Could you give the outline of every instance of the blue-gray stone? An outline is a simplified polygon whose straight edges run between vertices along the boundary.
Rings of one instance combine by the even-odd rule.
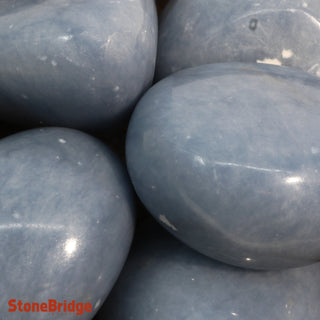
[[[305,73],[288,68],[267,65],[230,63],[207,65],[181,71],[161,81],[148,91],[138,104],[129,125],[126,147],[128,169],[137,193],[150,212],[174,235],[192,247],[207,255],[224,262],[249,268],[264,269],[284,268],[305,265],[320,260],[320,94],[320,79]]]
[[[236,1],[232,0],[171,0],[162,15],[160,23],[157,70],[157,78],[162,78],[180,69],[211,63],[224,62],[257,62],[291,66],[311,73],[320,76],[320,2],[316,0],[269,0],[265,1],[247,0]]]
[[[108,148],[95,138],[72,129],[46,128],[22,132],[0,140],[0,268],[1,272],[0,291],[0,319],[60,319],[92,319],[95,313],[102,304],[119,274],[128,253],[132,238],[134,226],[134,210],[133,195],[128,177],[121,163]],[[20,300],[24,303],[48,303],[48,299],[55,299],[59,302],[91,303],[93,312],[86,312],[81,316],[72,313],[56,312],[52,315],[47,312],[8,312],[9,308],[8,301],[12,299]]]
[[[76,0],[51,0],[15,1],[5,0],[0,2],[0,115],[3,120],[30,126],[47,125],[61,126],[93,130],[112,130],[125,122],[138,98],[151,84],[154,72],[157,37],[157,19],[154,1],[146,0],[121,0],[117,1],[105,0],[80,1]]]
[[[141,237],[135,245],[126,265],[104,306],[98,314],[96,320],[161,320],[165,319],[184,320],[241,320],[282,320],[286,319],[299,320],[318,320],[320,316],[319,298],[320,294],[320,263],[301,268],[278,271],[250,271],[233,267],[219,263],[200,255],[167,235],[156,234]]]

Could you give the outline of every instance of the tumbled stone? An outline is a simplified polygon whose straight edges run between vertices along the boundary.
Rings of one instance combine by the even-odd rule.
[[[2,120],[32,126],[47,125],[62,126],[94,131],[109,131],[124,125],[138,98],[151,84],[154,72],[157,37],[157,16],[154,2],[149,0],[130,0],[108,1],[103,0],[81,1],[72,0],[6,1],[0,3],[0,115]]]
[[[320,200],[319,196],[320,184],[320,79],[305,73],[283,67],[253,64],[233,64],[208,65],[181,71],[159,82],[141,99],[130,122],[126,144],[127,164],[132,181],[141,200],[158,221],[177,237],[202,253],[224,262],[248,268],[263,269],[274,269],[301,266],[320,260]]]
[[[128,253],[132,238],[134,226],[134,218],[133,195],[128,177],[121,163],[101,142],[90,136],[74,130],[57,128],[44,128],[19,133],[0,140],[0,269],[2,274],[0,284],[0,318],[17,320],[54,319],[92,319],[111,289],[120,272]],[[72,313],[63,309],[52,312],[27,312],[29,303],[48,304],[50,300],[55,300],[59,303],[91,304],[91,310],[80,315],[78,311]],[[19,300],[23,303],[22,311],[8,312],[17,308]]]
[[[170,2],[163,13],[160,21],[157,72],[157,79],[162,78],[180,69],[211,63],[226,62],[255,62],[287,66],[291,66],[311,73],[320,76],[320,2],[316,0],[286,0],[282,1],[274,0],[263,1],[249,0],[234,1],[230,0],[176,0]]]

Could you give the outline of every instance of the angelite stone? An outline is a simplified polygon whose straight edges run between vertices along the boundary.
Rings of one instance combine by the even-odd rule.
[[[137,193],[145,205],[158,221],[177,237],[190,246],[211,257],[233,265],[257,269],[272,269],[302,266],[320,260],[320,113],[320,79],[305,73],[288,68],[267,65],[230,63],[207,65],[181,71],[161,81],[148,91],[140,101],[129,125],[126,147],[128,169]]]
[[[115,286],[95,320],[161,320],[165,319],[186,320],[230,320],[234,319],[245,320],[282,320],[286,319],[299,320],[318,320],[320,316],[319,296],[320,292],[320,263],[301,268],[278,271],[250,271],[222,264],[199,254],[167,235],[158,233],[153,236],[147,235],[138,240],[129,256],[128,261]]]
[[[236,1],[232,0],[171,0],[162,15],[159,30],[158,58],[156,72],[158,80],[180,69],[211,63],[226,62],[257,62],[295,67],[313,74],[320,76],[320,0],[267,0],[263,1],[251,0]]]
[[[157,37],[157,19],[154,1],[146,0],[93,0],[89,1],[69,0],[34,0],[30,1],[20,0],[15,1],[5,0],[0,2],[0,118],[9,122],[32,126],[49,125],[69,127],[93,131],[111,131],[124,125],[136,102],[140,96],[151,84],[154,73]]]
[[[0,268],[1,272],[0,291],[0,318],[11,320],[32,319],[79,319],[88,320],[92,318],[106,297],[118,276],[126,258],[132,238],[134,226],[134,212],[132,191],[124,168],[107,147],[94,138],[75,130],[58,128],[44,128],[19,133],[0,140]],[[91,303],[93,312],[86,312],[81,316],[71,313],[23,312],[8,313],[8,301],[12,299],[20,300],[24,303],[48,303],[48,299],[55,299],[59,302]]]

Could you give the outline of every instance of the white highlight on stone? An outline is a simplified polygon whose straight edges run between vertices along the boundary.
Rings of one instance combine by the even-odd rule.
[[[309,68],[308,72],[314,74],[319,77],[320,77],[320,64],[315,64],[310,68]]]
[[[56,67],[58,64],[55,60],[52,60],[51,62],[52,66]]]
[[[169,221],[166,217],[165,215],[160,215],[159,218],[161,222],[162,222],[170,228],[175,231],[178,231],[178,229],[171,223]]]
[[[100,306],[101,302],[100,298],[96,303],[94,309],[96,309]]]
[[[234,312],[231,312],[231,315],[234,316],[238,316],[238,314]]]
[[[60,226],[58,225],[52,226],[45,224],[36,224],[34,223],[30,224],[14,223],[10,223],[12,224],[8,224],[0,225],[0,230],[5,229],[20,229],[25,228],[40,229],[57,230],[61,230],[65,229],[65,226]]]
[[[60,142],[58,143],[65,144],[66,142],[67,141],[61,138],[57,140]]]
[[[64,249],[67,254],[70,255],[75,252],[75,251],[77,247],[77,239],[75,238],[69,238],[71,239],[67,239],[64,246]]]
[[[292,50],[288,49],[289,50],[283,49],[282,52],[282,58],[285,59],[290,59],[293,55],[293,54]]]
[[[201,156],[197,155],[194,157],[194,160],[204,166],[205,165],[205,161],[204,160]]]
[[[66,34],[67,35],[62,35],[58,37],[59,40],[64,41],[65,41],[65,42],[70,40],[74,37],[71,35]]]
[[[119,86],[115,86],[113,89],[114,92],[118,92],[120,89],[120,87]]]
[[[285,178],[285,182],[288,184],[298,184],[303,182],[303,178],[302,178],[298,176],[291,176],[293,177],[289,177]]]
[[[260,171],[269,172],[287,172],[279,169],[274,169],[264,168],[252,166],[240,164],[216,161],[214,164],[217,165],[225,166],[238,167]]]
[[[269,64],[274,65],[280,66],[282,65],[281,61],[276,58],[272,59],[273,58],[266,58],[262,60],[256,60],[257,63]]]
[[[320,21],[315,18],[315,17],[308,13],[304,11],[302,12],[309,18],[310,22],[312,22],[314,25],[315,26],[320,29]]]

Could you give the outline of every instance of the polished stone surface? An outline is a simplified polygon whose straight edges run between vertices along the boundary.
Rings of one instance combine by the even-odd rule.
[[[265,269],[284,268],[304,265],[320,260],[320,113],[320,78],[288,68],[266,65],[234,64],[208,65],[181,71],[163,80],[150,89],[137,105],[129,126],[126,147],[128,169],[137,193],[150,212],[174,235],[192,247],[207,255],[224,262],[249,268]]]
[[[95,313],[102,304],[118,276],[126,258],[131,243],[134,226],[134,218],[133,195],[128,177],[122,165],[109,149],[95,138],[74,130],[58,128],[29,130],[6,138],[0,141],[0,265],[1,274],[0,289],[0,318],[8,320],[36,319],[92,319]],[[56,313],[52,315],[47,312],[30,313],[20,312],[8,313],[8,303],[10,299],[20,300],[24,303],[48,303],[48,299],[55,299],[59,302],[91,303],[93,311],[80,316],[72,313]]]
[[[138,98],[151,84],[154,72],[157,37],[157,16],[154,2],[149,0],[121,0],[117,1],[105,0],[80,1],[76,0],[37,0],[30,1],[20,0],[14,1],[6,0],[0,2],[0,118],[4,120],[29,126],[50,125],[77,128],[88,130],[107,130],[123,125]]]
[[[157,79],[162,78],[180,69],[204,64],[222,62],[256,62],[290,66],[304,70],[316,75],[320,76],[320,2],[316,0],[270,0],[266,1],[246,0],[237,1],[231,0],[171,0],[162,16],[159,31],[159,38],[157,72]]]
[[[167,235],[158,233],[151,229],[152,233],[140,239],[134,246],[127,263],[108,299],[95,320],[161,320],[165,319],[184,320],[238,320],[318,320],[320,316],[319,298],[320,294],[320,263],[301,268],[280,271],[258,272],[232,267],[219,263],[200,255]]]

